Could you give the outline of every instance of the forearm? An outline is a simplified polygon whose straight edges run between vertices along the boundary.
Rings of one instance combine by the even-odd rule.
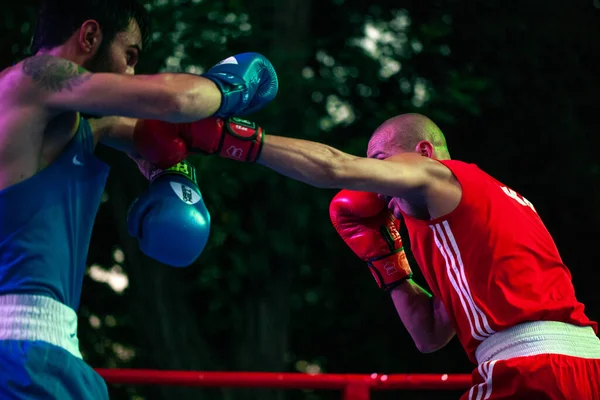
[[[137,120],[131,118],[111,116],[113,117],[92,118],[88,119],[94,138],[95,144],[100,143],[127,154],[135,153],[133,141],[133,133]]]
[[[180,123],[191,122],[206,118],[214,114],[219,108],[221,104],[222,95],[215,83],[210,80],[200,76],[189,74],[181,74],[164,73],[155,75],[148,75],[142,78],[152,82],[156,82],[168,88],[176,100],[176,107],[172,113],[164,118],[159,118],[169,122]]]
[[[420,352],[429,353],[435,351],[445,346],[451,339],[454,336],[455,332],[448,314],[443,305],[438,299],[431,296],[428,292],[413,281],[409,279],[391,291],[391,297],[400,318],[413,339]]]
[[[347,154],[329,146],[319,143],[303,140],[270,135],[266,135],[260,157],[257,162],[283,175],[316,187],[327,188],[334,188],[339,187],[338,175],[342,164],[357,157]]]

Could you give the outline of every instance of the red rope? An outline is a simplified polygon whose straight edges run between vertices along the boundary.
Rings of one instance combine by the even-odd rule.
[[[127,369],[100,369],[95,370],[109,383],[117,384],[152,385],[168,385],[206,387],[244,387],[294,389],[328,389],[343,390],[350,386],[356,385],[373,389],[397,389],[412,390],[419,389],[442,390],[455,390],[466,389],[471,386],[471,376],[467,374],[397,374],[387,375],[373,374],[369,375],[353,374],[322,374],[251,372],[217,372]]]

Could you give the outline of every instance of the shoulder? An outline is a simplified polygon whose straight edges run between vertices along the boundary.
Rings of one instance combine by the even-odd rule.
[[[83,79],[89,75],[85,69],[72,61],[50,55],[37,55],[25,59],[15,66],[20,72],[20,74],[24,80],[29,80],[36,88],[52,92],[60,91],[65,89],[69,89],[69,85],[73,84],[72,79],[79,76]]]
[[[42,101],[39,100],[40,94],[31,78],[26,75],[23,71],[23,61],[3,70],[0,74],[0,103],[4,114],[12,112],[23,113],[23,118],[35,119],[41,116],[50,117],[45,108]]]
[[[58,92],[69,89],[80,80],[88,79],[91,74],[82,67],[71,61],[62,58],[49,55],[37,55],[25,59],[11,67],[11,71],[9,74],[11,83],[17,87],[20,92],[30,94],[34,92],[39,95],[46,93]]]
[[[452,169],[447,166],[445,160],[439,160],[430,158],[417,153],[410,152],[412,153],[405,153],[392,156],[385,160],[388,161],[399,163],[401,168],[405,168],[410,167],[412,173],[421,175],[427,182],[431,182],[439,180],[447,180],[452,178],[453,174]]]
[[[22,97],[24,93],[27,93],[30,87],[25,76],[22,71],[22,68],[20,64],[16,64],[3,70],[0,74],[0,88],[1,98],[5,101],[10,99],[13,100],[17,100]]]
[[[385,159],[398,164],[397,171],[405,176],[404,180],[410,181],[410,190],[405,190],[395,196],[404,200],[409,207],[403,211],[417,219],[427,215],[428,219],[440,217],[447,214],[457,207],[461,200],[462,194],[461,185],[451,169],[441,160],[432,159],[416,153],[404,153]]]
[[[26,58],[14,66],[19,69],[27,76],[28,76],[35,80],[38,80],[44,77],[48,72],[59,73],[82,73],[87,72],[83,67],[69,60],[56,56],[44,54],[45,55],[37,55]]]
[[[47,100],[55,93],[70,90],[78,82],[88,79],[91,74],[77,64],[65,59],[49,55],[37,55],[25,59],[4,71],[0,76],[0,89],[3,98],[16,106],[39,107],[55,115],[55,111],[47,108]]]
[[[25,102],[35,99],[36,91],[40,83],[47,83],[48,64],[52,66],[54,57],[48,56],[33,56],[25,59],[6,69],[0,73],[0,86],[4,99],[9,98],[17,102]]]
[[[424,183],[421,188],[426,192],[438,194],[449,192],[461,191],[461,185],[455,173],[455,166],[460,165],[470,165],[459,161],[451,160],[439,160],[423,156],[417,153],[402,154],[400,158],[404,159],[405,163],[409,163],[413,165],[414,172],[420,175]]]

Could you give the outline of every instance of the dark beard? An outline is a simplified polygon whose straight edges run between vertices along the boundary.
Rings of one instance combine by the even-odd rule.
[[[102,43],[95,56],[84,65],[82,66],[89,71],[95,73],[108,73],[114,71],[109,51],[110,47],[109,43]]]
[[[109,53],[109,45],[101,44],[95,56],[84,65],[83,66],[84,68],[93,73],[102,73],[113,72],[112,62]],[[85,119],[101,118],[103,116],[98,116],[90,114],[86,114],[80,113],[81,117]]]

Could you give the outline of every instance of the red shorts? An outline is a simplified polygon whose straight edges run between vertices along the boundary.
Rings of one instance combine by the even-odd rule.
[[[600,359],[589,359],[557,354],[541,354],[536,355],[484,362],[472,373],[474,386],[462,396],[460,400],[493,400],[497,399],[552,400],[600,400]]]

